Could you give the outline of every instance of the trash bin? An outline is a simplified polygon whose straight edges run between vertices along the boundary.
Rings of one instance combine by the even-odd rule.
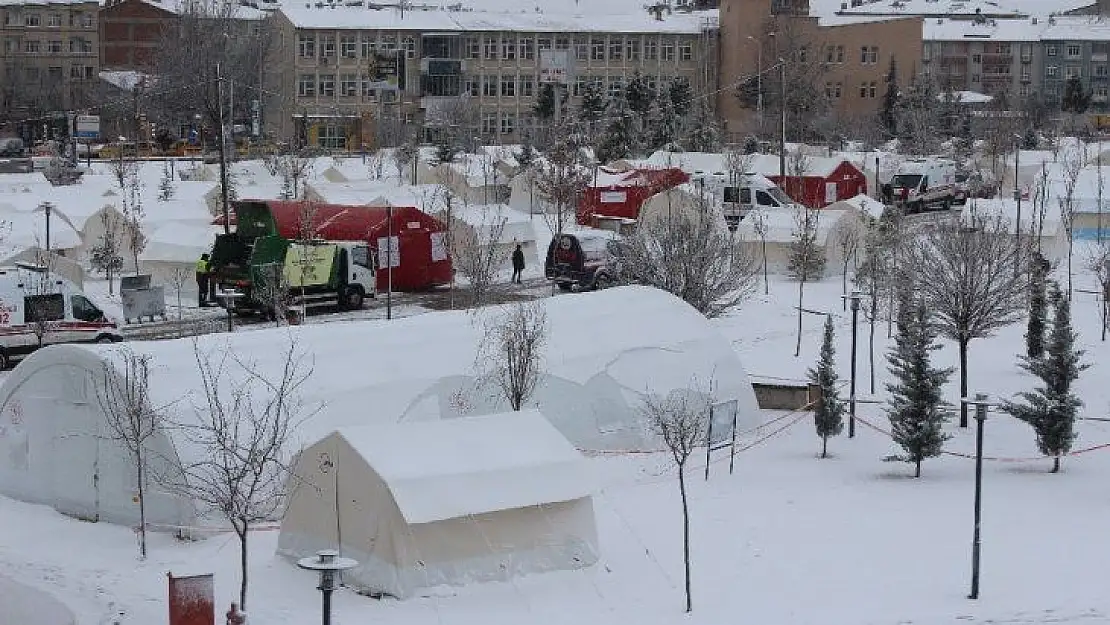
[[[166,311],[164,291],[164,286],[151,286],[151,276],[146,274],[121,277],[120,290],[124,321],[129,324],[133,318],[140,322],[145,318],[149,318],[153,323],[156,316],[166,320]]]

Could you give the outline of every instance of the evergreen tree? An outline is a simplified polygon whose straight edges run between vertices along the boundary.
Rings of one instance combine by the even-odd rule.
[[[644,117],[644,134],[647,138],[646,151],[653,151],[664,148],[678,138],[677,122],[672,103],[666,95],[654,99]]]
[[[554,115],[555,111],[555,91],[553,83],[542,84],[538,92],[534,106],[534,112],[537,118],[543,120],[551,119]]]
[[[520,150],[516,151],[514,155],[517,162],[523,170],[532,166],[536,161],[539,155],[533,146],[530,141],[525,141],[522,145]]]
[[[926,306],[922,302],[914,303],[911,296],[903,293],[898,311],[897,333],[894,347],[887,357],[890,371],[896,381],[885,386],[891,395],[888,414],[894,441],[900,445],[905,453],[904,460],[915,464],[915,477],[920,477],[922,460],[938,456],[942,451],[944,442],[950,437],[942,431],[946,418],[941,409],[943,405],[942,390],[953,370],[934,368],[930,362],[930,353],[940,348],[936,341],[937,333],[930,323]]]
[[[1075,114],[1081,114],[1086,112],[1090,106],[1091,100],[1091,94],[1085,87],[1080,78],[1076,76],[1069,77],[1065,84],[1064,92],[1060,107],[1062,111]]]
[[[457,152],[457,149],[450,137],[445,132],[435,144],[435,160],[437,164],[449,163],[453,161]]]
[[[634,121],[632,112],[620,105],[613,107],[612,118],[600,138],[596,147],[596,157],[602,163],[607,163],[620,159],[631,157],[634,152],[636,144]]]
[[[158,199],[163,202],[168,201],[172,198],[175,192],[172,175],[169,168],[168,163],[164,162],[163,167],[162,177],[160,181]]]
[[[1047,275],[1050,267],[1048,261],[1038,252],[1034,252],[1032,260],[1032,267],[1030,284],[1029,315],[1025,337],[1026,345],[1026,359],[1038,359],[1043,355],[1044,347],[1045,330],[1047,323]]]
[[[608,105],[606,97],[598,83],[590,82],[585,87],[582,94],[580,106],[580,117],[587,121],[593,122],[599,120],[605,113]]]
[[[624,97],[630,109],[634,112],[641,116],[647,113],[650,107],[655,103],[656,97],[655,91],[648,83],[638,70],[637,70],[629,81],[624,92]]]
[[[703,100],[697,106],[692,126],[686,135],[686,146],[689,151],[715,153],[721,149],[721,130],[714,117],[707,102]]]
[[[834,329],[831,315],[826,317],[824,328],[823,340],[817,367],[808,372],[810,382],[820,387],[820,398],[814,407],[816,433],[822,440],[822,458],[827,458],[827,438],[840,434],[843,428],[843,420],[844,406],[838,397],[837,378],[834,362]]]
[[[897,115],[899,104],[900,94],[900,90],[897,79],[897,71],[895,58],[892,55],[886,79],[886,87],[880,112],[880,121],[888,136],[893,137],[897,136]]]
[[[1074,348],[1077,336],[1072,327],[1069,301],[1054,283],[1050,297],[1054,310],[1052,329],[1044,357],[1034,359],[1023,358],[1021,368],[1041,379],[1042,385],[1018,394],[1024,403],[1006,401],[1003,410],[1030,425],[1035,431],[1038,448],[1042,454],[1053,457],[1053,473],[1059,472],[1061,456],[1068,453],[1077,436],[1074,428],[1078,409],[1084,405],[1072,390],[1072,385],[1089,365],[1080,362],[1084,351]]]
[[[678,116],[684,118],[689,114],[692,108],[693,100],[693,92],[690,83],[688,79],[680,76],[673,79],[668,88],[668,92],[675,111]]]

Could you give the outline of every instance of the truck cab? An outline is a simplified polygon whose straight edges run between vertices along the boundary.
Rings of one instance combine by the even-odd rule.
[[[959,190],[956,180],[956,163],[946,159],[933,158],[907,159],[898,168],[890,183],[884,185],[883,191],[886,202],[903,207],[908,214],[936,208],[947,210],[959,199]]]
[[[118,321],[112,320],[73,283],[39,265],[18,263],[14,266],[0,268],[0,369],[5,368],[39,348],[50,344],[84,342],[117,342],[123,339]]]

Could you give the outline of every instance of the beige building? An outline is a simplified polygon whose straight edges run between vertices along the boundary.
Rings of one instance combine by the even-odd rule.
[[[778,71],[767,71],[781,58],[785,59],[787,75],[794,80],[800,74],[809,75],[818,96],[824,96],[832,113],[843,118],[873,115],[880,107],[891,60],[896,60],[900,85],[908,85],[913,74],[919,71],[922,54],[922,17],[847,16],[835,15],[817,17],[810,14],[808,0],[722,0],[720,8],[720,83],[722,87],[718,99],[718,110],[730,135],[736,136],[759,128],[759,98],[737,98],[737,88],[745,84],[764,93],[763,117],[764,129],[777,129],[778,107],[770,105],[769,93],[776,93],[780,76]],[[752,84],[759,71],[764,69],[761,84]],[[792,111],[788,110],[788,127],[801,120],[789,121]]]
[[[565,91],[573,107],[588,83],[599,85],[608,95],[618,94],[637,71],[661,88],[677,77],[688,78],[695,93],[714,90],[717,76],[717,12],[647,13],[593,20],[536,13],[503,14],[433,10],[397,11],[347,7],[316,9],[287,5],[272,16],[277,38],[267,80],[269,90],[280,95],[268,101],[268,130],[277,137],[333,149],[389,140],[390,129],[416,122],[434,134],[436,128],[452,128],[482,143],[516,143],[536,126],[535,106],[543,75],[558,74],[565,58]]]
[[[98,3],[94,1],[41,0],[36,2],[7,3],[0,5],[0,100],[0,115],[10,120],[22,120],[30,117],[87,106],[96,87],[99,68],[98,54],[99,46],[97,19]]]

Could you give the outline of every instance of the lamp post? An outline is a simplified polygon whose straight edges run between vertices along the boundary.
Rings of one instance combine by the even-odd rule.
[[[856,394],[857,366],[857,324],[860,301],[862,294],[856,290],[847,295],[841,297],[850,302],[852,315],[852,328],[851,351],[849,409],[849,438],[854,438],[855,432],[855,421],[857,401]]]
[[[753,41],[757,46],[757,115],[759,127],[761,132],[763,128],[763,120],[764,104],[762,82],[762,41],[750,35],[746,39]],[[774,36],[773,32],[767,36]]]
[[[318,588],[322,594],[322,625],[331,625],[331,596],[336,587],[336,573],[355,567],[358,564],[356,560],[339,556],[339,552],[335,550],[319,550],[315,557],[309,557],[298,560],[297,565],[302,569],[318,571],[320,575],[320,584]]]
[[[786,122],[787,118],[786,111],[786,62],[781,56],[778,60],[780,68],[780,151],[779,159],[780,173],[780,178],[785,180],[786,172]]]
[[[979,596],[981,535],[981,510],[983,446],[984,426],[990,402],[986,394],[978,393],[974,399],[962,398],[960,403],[975,406],[975,418],[977,423],[976,440],[975,486],[974,507],[974,526],[972,550],[972,572],[971,587],[968,599],[977,600]]]
[[[45,219],[45,249],[48,259],[51,252],[51,217],[53,206],[51,202],[45,202],[40,206],[43,210]]]
[[[1021,254],[1021,236],[1022,224],[1021,220],[1022,206],[1022,196],[1019,185],[1019,164],[1022,135],[1015,134],[1016,141],[1015,146],[1014,183],[1013,195],[1016,202],[1016,225],[1015,229],[1018,247],[1019,262]],[[1020,262],[1014,268],[1019,272],[1021,271]]]

